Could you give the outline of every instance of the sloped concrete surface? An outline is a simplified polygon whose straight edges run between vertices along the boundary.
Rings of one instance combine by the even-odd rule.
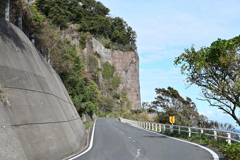
[[[48,159],[57,160],[64,158],[80,150],[81,144],[85,132],[85,128],[71,100],[65,87],[57,74],[46,62],[37,51],[33,45],[20,29],[12,24],[0,18],[0,82],[3,86],[8,98],[9,103],[0,104],[0,156],[5,160],[11,159],[22,160],[26,159],[31,160],[35,159],[44,160]]]

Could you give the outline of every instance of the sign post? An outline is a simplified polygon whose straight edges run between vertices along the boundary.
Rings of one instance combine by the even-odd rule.
[[[173,123],[171,124],[175,123],[175,116],[170,116],[169,119],[170,123]]]
[[[173,132],[173,123],[175,123],[175,116],[170,116],[169,118],[169,122],[172,123],[171,129],[170,132]]]

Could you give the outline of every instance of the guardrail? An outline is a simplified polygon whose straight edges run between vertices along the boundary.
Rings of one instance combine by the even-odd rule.
[[[234,141],[240,143],[240,133],[223,130],[212,129],[206,128],[202,128],[183,126],[176,125],[164,124],[148,122],[137,121],[126,119],[120,117],[120,119],[122,122],[130,124],[136,127],[142,128],[145,129],[163,133],[168,129],[171,131],[169,132],[173,132],[173,130],[177,130],[179,134],[182,132],[188,132],[190,138],[192,133],[196,134],[198,133],[214,137],[216,141],[218,137],[221,138],[225,138],[229,145],[230,143],[231,145],[231,141]],[[208,131],[209,133],[205,132]]]

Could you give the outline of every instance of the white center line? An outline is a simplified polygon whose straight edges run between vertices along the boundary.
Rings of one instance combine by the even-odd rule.
[[[140,156],[140,149],[138,149],[137,152],[137,154],[134,159],[135,160]]]

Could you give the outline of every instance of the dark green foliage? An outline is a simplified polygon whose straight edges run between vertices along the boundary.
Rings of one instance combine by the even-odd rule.
[[[120,99],[120,94],[118,93],[114,93],[113,96],[113,98],[118,99]]]
[[[52,19],[53,23],[56,24],[62,28],[67,28],[69,22],[76,23],[80,23],[83,16],[83,8],[79,5],[79,1],[77,0],[36,0],[35,4],[41,12],[42,11],[48,18]]]
[[[161,120],[160,123],[168,123],[169,119],[168,121],[169,116],[175,116],[176,118],[176,124],[179,125],[186,125],[191,126],[196,125],[200,120],[204,120],[207,118],[198,114],[197,109],[195,103],[188,97],[185,98],[181,97],[177,90],[176,90],[171,87],[166,88],[168,89],[161,88],[157,88],[155,89],[157,96],[155,99],[157,100],[152,102],[152,106],[148,109],[154,109],[155,111],[160,110],[158,113],[159,118],[156,120]]]
[[[0,17],[4,18],[5,14],[5,1],[0,1]]]
[[[89,32],[95,35],[102,35],[107,36],[110,29],[110,25],[111,26],[109,18],[102,16],[96,15],[96,16],[91,18],[91,20],[84,21],[84,22],[80,24],[79,31],[82,32]]]
[[[94,55],[97,56],[99,58],[101,58],[101,55],[96,51],[95,50]]]
[[[115,88],[113,89],[117,89],[120,83],[120,78],[117,74],[117,76],[114,76],[112,82],[112,86]]]
[[[113,77],[114,71],[114,69],[115,71],[114,66],[111,65],[107,62],[106,61],[103,65],[103,73],[102,74],[103,78],[108,79],[111,77]]]
[[[64,52],[62,54],[59,60],[64,62],[63,66],[68,66],[67,68],[63,68],[59,70],[59,74],[65,85],[74,104],[80,114],[85,113],[89,113],[87,114],[93,115],[95,109],[97,105],[97,101],[98,89],[97,85],[91,80],[87,77],[82,74],[81,73],[83,69],[82,63],[80,58],[81,57],[77,56],[75,46],[72,46]]]
[[[62,28],[67,28],[70,23],[75,23],[79,24],[79,32],[89,32],[94,35],[100,35],[110,39],[112,42],[116,42],[120,44],[127,45],[131,45],[128,49],[136,49],[135,43],[137,38],[136,33],[122,18],[118,17],[113,18],[108,16],[110,11],[107,7],[104,6],[101,2],[94,0],[40,0],[36,0],[35,5],[41,12],[51,19],[54,24],[56,24]],[[110,49],[110,44],[105,46]]]
[[[143,112],[144,111],[138,109],[136,110],[130,110],[132,114],[139,114]]]
[[[127,22],[123,20],[123,19],[119,17],[114,17],[116,18],[111,18],[111,31],[109,33],[109,37],[112,42],[116,42],[120,44],[125,44],[123,45],[129,44],[134,46],[136,41],[136,36],[137,38],[136,32],[132,30],[132,27],[128,26]]]
[[[83,68],[83,64],[80,58],[77,54],[76,47],[70,44],[70,41],[67,39],[62,40],[59,35],[55,33],[56,27],[50,24],[46,21],[45,17],[40,14],[32,7],[31,7],[33,15],[32,21],[32,25],[35,31],[37,45],[36,46],[42,53],[43,55],[47,55],[49,53],[48,59],[50,59],[52,67],[55,69],[60,76],[69,93],[70,96],[77,110],[80,114],[85,113],[92,115],[94,112],[97,105],[98,88],[96,84],[86,75],[82,75]]]
[[[110,43],[105,43],[104,47],[105,45],[105,48],[111,48],[111,47]]]
[[[111,112],[113,110],[114,106],[114,99],[110,98],[102,97],[103,98],[98,98],[98,106],[101,111],[107,112]]]
[[[81,33],[79,41],[79,46],[80,44],[81,49],[85,49],[86,47],[86,37],[83,33],[82,35]]]

